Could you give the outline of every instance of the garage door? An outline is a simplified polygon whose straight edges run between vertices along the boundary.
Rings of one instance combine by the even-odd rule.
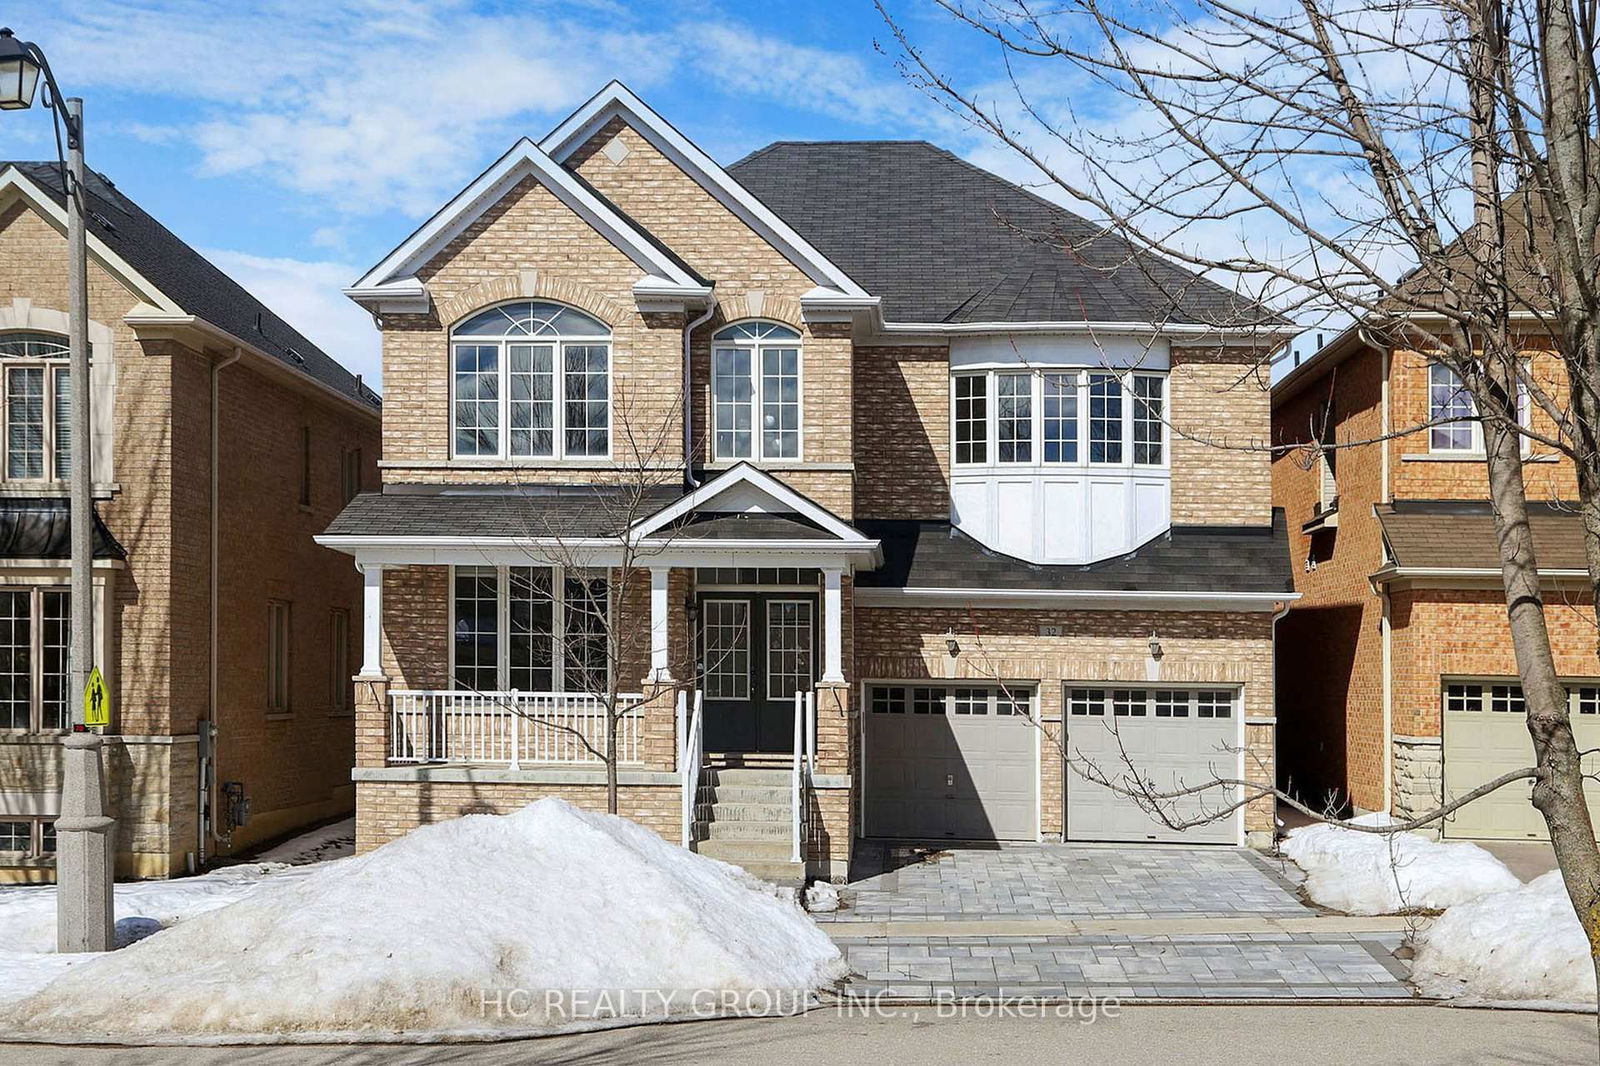
[[[1068,686],[1065,694],[1068,751],[1076,766],[1116,783],[1133,775],[1152,784],[1153,792],[1168,792],[1216,778],[1238,778],[1241,730],[1236,689],[1114,688]],[[1134,800],[1067,769],[1067,838],[1082,841],[1168,841],[1188,843],[1239,843],[1242,811],[1183,831],[1174,830],[1145,811]],[[1179,821],[1228,806],[1238,795],[1218,788],[1199,799],[1180,801],[1174,809]]]
[[[1503,774],[1533,764],[1533,754],[1525,717],[1526,710],[1520,686],[1514,682],[1447,681],[1443,686],[1444,792],[1451,800]],[[1532,784],[1510,784],[1461,808],[1445,826],[1445,836],[1467,839],[1545,839],[1548,835],[1541,815],[1530,803]],[[1580,752],[1600,748],[1600,686],[1572,686],[1569,704],[1576,742]],[[1585,786],[1592,814],[1600,814],[1600,787],[1591,776]],[[1600,769],[1600,754],[1584,758],[1584,770],[1592,776]]]
[[[870,836],[907,839],[1006,840],[1037,840],[1038,731],[1032,724],[1033,688],[876,684],[869,686],[865,730],[864,832]]]

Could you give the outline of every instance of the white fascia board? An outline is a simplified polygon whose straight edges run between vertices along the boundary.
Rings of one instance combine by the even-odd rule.
[[[819,284],[832,286],[854,296],[867,296],[865,291],[778,216],[745,189],[718,164],[619,81],[613,80],[545,137],[539,146],[558,163],[563,163],[611,119],[619,115],[661,152],[746,224],[769,241]]]
[[[624,564],[623,546],[616,538],[568,538],[546,537],[515,538],[319,535],[312,538],[318,544],[353,556],[358,566],[457,565],[523,565],[616,566]],[[697,541],[644,539],[637,542],[628,562],[641,570],[660,565],[678,567],[772,565],[850,569],[882,565],[878,541],[856,540],[846,543],[811,540],[749,540]]]
[[[849,543],[859,543],[865,541],[859,531],[775,478],[745,462],[741,463],[704,483],[690,493],[657,512],[634,524],[633,534],[644,537],[708,504],[717,497],[741,484],[748,484],[771,497],[788,509],[810,520],[842,541]]]
[[[429,310],[431,304],[429,291],[424,283],[414,277],[397,278],[383,285],[361,287],[354,286],[343,289],[343,294],[354,301],[378,313],[423,314]]]
[[[433,257],[524,177],[534,174],[546,188],[647,273],[677,285],[698,288],[700,283],[529,139],[524,137],[349,289],[357,292],[380,288],[397,278],[408,277]]]
[[[164,293],[91,232],[86,235],[89,252],[102,266],[135,292],[141,300],[167,313],[183,314],[181,306]],[[0,171],[0,203],[5,203],[12,195],[26,200],[32,208],[48,219],[65,234],[67,227],[66,211],[35,182],[10,164]]]
[[[1126,335],[1180,338],[1197,338],[1219,342],[1254,340],[1280,343],[1304,331],[1300,327],[1284,326],[1241,329],[1228,329],[1210,325],[1144,322],[1090,322],[1078,321],[928,323],[879,321],[876,328],[890,336],[906,334],[933,336],[985,335],[990,334]]]
[[[1269,612],[1299,599],[1302,594],[1293,592],[1271,593],[1053,590],[922,587],[890,588],[863,587],[855,591],[855,606],[869,608],[956,606],[966,607],[1095,610],[1128,610],[1133,609],[1187,611],[1207,610],[1257,612]]]

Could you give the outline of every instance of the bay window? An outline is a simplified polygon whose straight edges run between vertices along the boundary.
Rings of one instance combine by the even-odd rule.
[[[603,574],[569,569],[533,566],[490,567],[458,566],[453,569],[453,683],[456,688],[482,692],[604,692],[607,680],[610,607],[608,578]]]
[[[68,698],[69,597],[66,588],[24,587],[0,588],[0,730],[45,731],[69,729]]]
[[[958,466],[981,466],[993,463],[1053,467],[1070,465],[1160,467],[1166,465],[1166,375],[1158,373],[1072,370],[957,372],[952,379],[952,435],[954,463]]]
[[[611,374],[611,330],[597,319],[567,306],[541,301],[523,301],[490,308],[467,319],[452,330],[452,456],[463,458],[604,458],[610,455]]]
[[[70,351],[66,338],[53,334],[30,332],[0,333],[0,369],[5,427],[3,438],[5,479],[11,480],[63,480],[70,477]]]
[[[730,326],[714,334],[712,352],[712,397],[713,449],[715,460],[763,460],[799,459],[801,455],[801,391],[800,334],[790,327],[773,322],[753,321]]]

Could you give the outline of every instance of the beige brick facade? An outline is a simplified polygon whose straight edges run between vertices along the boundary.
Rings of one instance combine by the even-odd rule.
[[[219,372],[219,655],[217,780],[242,783],[252,817],[226,844],[205,842],[211,853],[238,849],[351,809],[354,722],[349,708],[335,713],[330,631],[332,610],[347,612],[353,662],[360,614],[360,580],[347,558],[311,542],[343,504],[341,474],[346,449],[361,449],[365,486],[376,486],[379,430],[376,412],[362,412],[253,354]],[[113,687],[115,712],[106,759],[109,791],[118,821],[118,871],[127,876],[162,876],[182,871],[200,850],[197,727],[210,711],[211,368],[233,352],[211,347],[196,334],[127,325],[125,315],[161,298],[92,260],[90,271],[90,331],[111,339],[95,345],[97,403],[109,403],[109,419],[95,418],[111,439],[97,442],[97,454],[111,465],[96,472],[98,511],[127,552],[127,564],[104,571],[109,587],[102,668]],[[62,235],[24,200],[0,207],[0,307],[16,328],[43,315],[65,316],[66,248]],[[269,721],[266,711],[265,654],[267,599],[292,603],[294,682],[290,714]],[[0,736],[0,750],[33,753],[0,764],[0,790],[38,794],[58,789],[56,735]],[[299,504],[302,430],[311,432],[312,502]],[[33,577],[67,583],[65,561]],[[0,878],[45,876],[21,867],[0,870]],[[0,481],[0,495],[32,490]]]
[[[689,315],[641,312],[631,290],[641,271],[531,176],[518,183],[416,272],[432,300],[427,314],[384,314],[386,483],[575,484],[637,475],[641,464],[674,478],[682,472],[683,327]],[[945,520],[950,514],[950,360],[948,344],[931,338],[911,345],[861,338],[863,325],[808,315],[801,299],[820,285],[637,131],[618,118],[602,126],[565,164],[714,286],[707,319],[690,337],[688,466],[709,478],[734,464],[709,452],[712,336],[727,324],[754,317],[783,323],[801,333],[801,458],[760,464],[767,472],[847,521],[881,519]],[[1268,613],[871,609],[860,607],[848,576],[843,585],[842,655],[845,684],[818,687],[818,772],[832,783],[816,793],[809,853],[815,869],[843,873],[859,814],[860,685],[866,679],[941,676],[945,631],[978,629],[1009,677],[1040,684],[1048,731],[1059,731],[1062,682],[1147,678],[1148,639],[1157,630],[1168,648],[1163,680],[1238,685],[1244,693],[1251,777],[1270,781],[1274,770],[1271,617]],[[492,462],[451,457],[449,325],[484,306],[525,297],[571,302],[612,328],[614,424],[644,428],[664,442],[645,463],[620,461]],[[1171,381],[1173,524],[1263,527],[1271,522],[1267,392],[1252,350],[1175,349]],[[389,749],[387,691],[448,688],[453,623],[448,566],[391,567],[383,575],[383,681],[362,688],[357,758],[364,772],[384,769]],[[539,795],[558,795],[594,810],[605,802],[599,783],[446,782],[399,772],[360,778],[359,847],[370,848],[417,824],[479,810],[504,811]],[[639,773],[675,773],[675,722],[670,689],[645,711],[646,752]],[[675,839],[678,827],[674,790],[655,784],[624,787],[620,811]],[[694,599],[690,567],[674,570],[668,598],[674,675],[681,684],[693,676],[686,606]],[[1044,835],[1062,833],[1062,775],[1049,754],[1041,768]],[[649,604],[642,583],[625,591],[619,610],[623,629],[646,635]],[[648,650],[642,642],[627,654],[622,687],[643,686]],[[1247,813],[1250,832],[1271,835],[1271,804],[1257,804]],[[751,554],[736,566],[783,566],[784,561]],[[1039,638],[1041,622],[1063,626],[1066,638]]]

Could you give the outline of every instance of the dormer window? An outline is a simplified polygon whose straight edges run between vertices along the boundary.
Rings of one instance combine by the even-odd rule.
[[[714,460],[793,460],[801,457],[801,353],[799,332],[790,327],[775,322],[753,321],[730,326],[714,334],[712,351],[713,449]]]
[[[68,340],[60,335],[34,332],[0,333],[0,372],[3,376],[4,466],[6,480],[63,480],[71,476],[70,427],[71,396]]]
[[[459,458],[533,459],[538,458],[607,458],[610,453],[610,329],[594,317],[562,304],[525,300],[488,309],[461,322],[452,332],[452,456]]]

